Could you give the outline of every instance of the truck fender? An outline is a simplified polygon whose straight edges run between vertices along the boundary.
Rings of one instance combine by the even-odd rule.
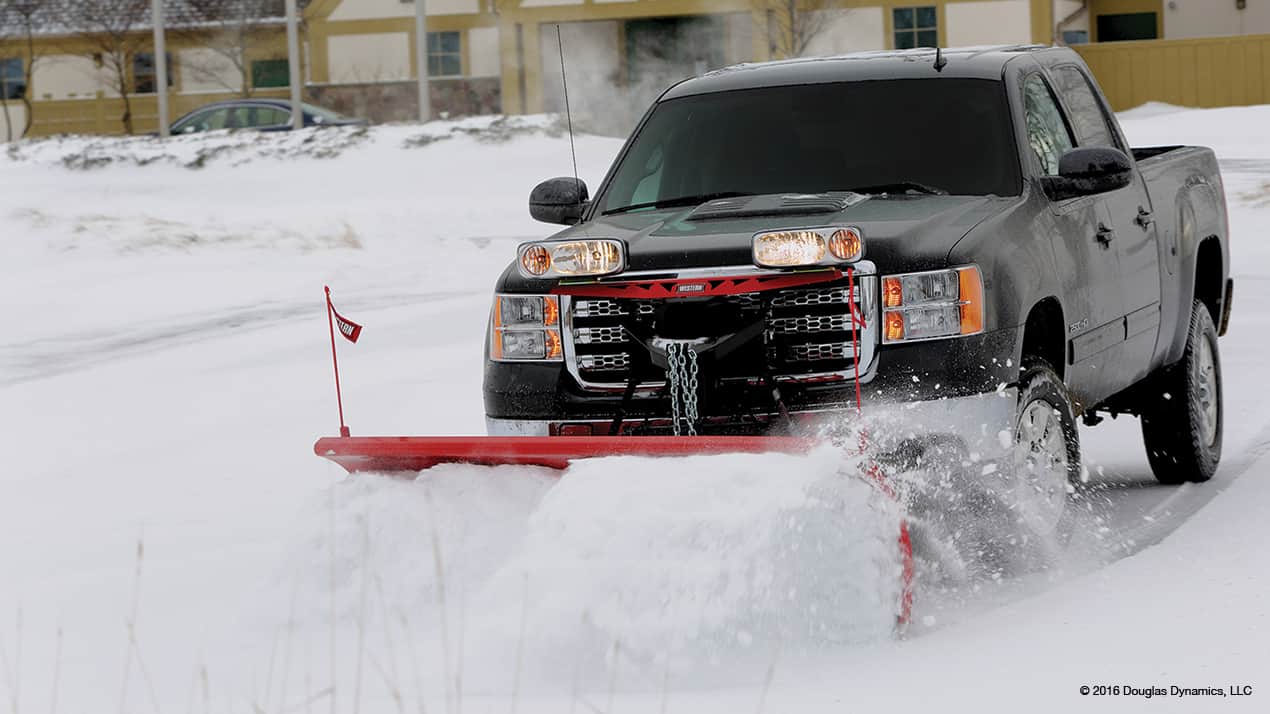
[[[1019,331],[1019,340],[1016,357],[1021,370],[1028,357],[1036,357],[1044,359],[1061,379],[1066,379],[1068,332],[1061,301],[1056,295],[1048,295],[1033,300],[1023,316],[1024,320],[1023,329]]]
[[[1197,174],[1187,181],[1176,198],[1176,210],[1162,248],[1164,263],[1170,267],[1176,266],[1176,274],[1162,276],[1176,285],[1176,294],[1169,303],[1175,314],[1163,316],[1161,338],[1167,341],[1163,364],[1173,364],[1182,358],[1186,343],[1191,305],[1195,299],[1202,299],[1212,310],[1215,324],[1221,320],[1226,292],[1225,284],[1229,268],[1229,257],[1224,247],[1227,231],[1225,210],[1218,190]]]

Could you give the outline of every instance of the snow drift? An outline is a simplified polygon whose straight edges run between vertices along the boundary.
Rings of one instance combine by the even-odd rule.
[[[1041,711],[1070,711],[1082,682],[1252,683],[1267,652],[1264,490],[1254,475],[1264,470],[1270,413],[1256,392],[1270,317],[1270,248],[1256,238],[1270,230],[1270,146],[1258,137],[1270,114],[1263,108],[1146,113],[1125,123],[1134,142],[1214,144],[1223,162],[1234,236],[1235,320],[1222,345],[1228,397],[1225,463],[1212,484],[1173,490],[1153,486],[1132,420],[1083,433],[1093,492],[1082,538],[1093,542],[1079,566],[918,595],[923,612],[907,641],[893,642],[883,606],[893,598],[893,541],[852,536],[886,531],[895,518],[826,456],[686,459],[667,463],[617,459],[578,464],[557,481],[536,469],[435,468],[417,481],[353,480],[311,455],[312,439],[335,425],[321,285],[331,284],[341,311],[367,326],[359,344],[341,352],[346,410],[355,433],[481,433],[480,355],[491,285],[518,241],[552,232],[528,219],[523,202],[538,179],[572,173],[567,141],[543,118],[511,130],[490,120],[272,136],[224,134],[173,141],[71,138],[16,144],[1,154],[0,303],[9,308],[0,342],[0,423],[9,463],[0,474],[0,617],[1,687],[19,711],[44,709],[55,692],[62,709],[146,711],[180,708],[278,711],[330,707],[376,711],[468,709],[694,711],[826,711],[852,705],[924,712],[934,697],[958,709],[1024,699]],[[581,178],[596,186],[620,142],[579,136]],[[1152,709],[1193,704],[1153,699]]]

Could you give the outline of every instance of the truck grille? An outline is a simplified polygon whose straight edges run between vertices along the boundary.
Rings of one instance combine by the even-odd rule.
[[[770,319],[770,325],[778,334],[794,334],[833,331],[850,331],[850,316],[846,314],[835,314],[833,315],[805,315],[794,317],[781,317]]]
[[[583,318],[592,317],[606,317],[629,316],[634,309],[640,314],[653,314],[654,307],[650,301],[639,301],[587,298],[574,301],[573,312],[574,316]]]
[[[850,360],[854,356],[852,343],[847,342],[842,343],[820,343],[793,345],[788,348],[787,359],[791,361],[802,362],[808,362],[828,360]]]
[[[781,291],[773,301],[773,307],[801,307],[840,304],[845,305],[851,292],[845,287],[838,288],[803,290],[793,290]]]
[[[582,355],[578,358],[580,367],[588,372],[604,372],[608,373],[626,371],[629,367],[629,355],[625,353],[612,353],[614,354]]]
[[[711,328],[716,307],[728,318],[748,325],[761,318],[766,320],[767,339],[757,338],[713,366],[715,377],[730,378],[792,377],[848,373],[855,369],[857,355],[853,352],[848,287],[842,282],[823,287],[786,289],[775,293],[751,293],[685,301],[704,306],[699,322],[682,321],[672,328],[658,323],[670,310],[659,312],[660,302],[649,300],[601,298],[574,298],[567,307],[566,356],[570,371],[585,389],[613,390],[625,387],[635,369],[639,384],[656,385],[665,382],[664,371],[649,364],[645,348],[634,340],[635,333],[678,337],[699,336],[695,331],[699,323],[703,332]],[[875,310],[876,277],[858,275],[854,299],[869,325],[857,336],[862,370],[872,361],[878,335]]]
[[[574,332],[574,339],[576,344],[584,345],[599,344],[611,344],[620,343],[626,341],[625,329],[620,325],[613,326],[591,327],[578,328]]]

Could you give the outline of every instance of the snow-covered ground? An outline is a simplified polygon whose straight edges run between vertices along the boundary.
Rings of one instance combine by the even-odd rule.
[[[539,469],[446,466],[415,482],[352,479],[312,454],[312,441],[336,426],[322,288],[329,283],[341,312],[367,325],[361,342],[341,350],[346,413],[355,433],[482,433],[480,354],[490,286],[518,241],[551,231],[527,217],[526,196],[536,180],[572,172],[568,141],[548,118],[160,140],[65,139],[15,144],[0,154],[0,439],[7,462],[0,474],[0,694],[13,712],[56,711],[467,711],[892,711],[1107,708],[1190,711],[1263,710],[1270,685],[1270,482],[1270,418],[1260,370],[1270,306],[1270,107],[1196,111],[1151,105],[1122,116],[1133,143],[1213,145],[1222,159],[1232,223],[1236,300],[1231,332],[1223,341],[1227,428],[1222,470],[1211,483],[1169,489],[1154,485],[1132,419],[1084,431],[1087,461],[1100,491],[1078,551],[1060,571],[975,585],[966,592],[919,592],[919,622],[898,642],[889,636],[879,569],[892,567],[878,542],[853,540],[885,513],[848,508],[849,522],[825,517],[827,508],[868,499],[837,480],[831,455],[697,458],[681,461],[610,459],[580,464],[558,479]],[[1081,685],[1253,687],[1253,696],[1222,699],[1080,695]],[[580,174],[595,187],[621,142],[582,135],[577,144]]]

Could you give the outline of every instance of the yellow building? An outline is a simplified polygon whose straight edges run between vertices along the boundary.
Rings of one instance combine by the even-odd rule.
[[[306,11],[306,37],[310,60],[306,89],[317,102],[334,110],[379,121],[412,119],[417,116],[417,96],[414,18],[415,5],[409,0],[314,0]],[[427,61],[434,111],[453,115],[501,112],[499,47],[500,33],[497,5],[509,4],[507,0],[425,0],[428,18]]]
[[[428,14],[427,63],[434,113],[450,115],[555,111],[562,108],[561,55],[567,68],[572,110],[593,129],[622,133],[655,95],[675,80],[728,64],[795,55],[818,55],[919,46],[958,46],[1063,42],[1076,46],[1090,62],[1118,109],[1154,99],[1202,105],[1270,101],[1270,39],[1254,33],[1270,33],[1270,0],[798,0],[792,17],[787,0],[425,0]],[[303,46],[305,98],[340,112],[379,121],[413,119],[417,111],[414,0],[311,0],[304,4]],[[44,28],[35,39],[37,58],[29,87],[24,85],[25,45],[11,23],[0,17],[0,89],[9,119],[0,116],[0,139],[25,125],[22,92],[33,102],[32,135],[71,132],[121,133],[124,101],[91,40]],[[207,102],[249,92],[286,95],[287,71],[283,23],[263,23],[255,44],[241,61],[229,63],[210,35],[177,31],[169,33],[173,117]],[[154,131],[153,57],[148,30],[137,29],[124,64],[135,131]]]
[[[815,32],[789,33],[781,0],[427,0],[428,25],[427,60],[435,112],[457,114],[499,112],[528,113],[560,109],[560,37],[577,108],[583,118],[615,117],[617,130],[663,86],[684,76],[728,64],[794,54],[821,54],[934,44],[957,45],[1050,41],[1052,32],[1051,0],[806,0],[799,11],[799,23],[814,17]],[[304,11],[305,97],[330,108],[379,121],[413,118],[417,104],[413,0],[311,0]],[[124,100],[82,38],[58,33],[55,28],[40,31],[31,86],[22,88],[33,102],[32,136],[64,132],[121,133]],[[216,53],[203,46],[207,39],[169,32],[173,117],[203,103],[242,94],[244,87],[267,94],[285,94],[285,71],[262,87],[236,77],[235,67],[216,66]],[[141,27],[129,52],[127,91],[135,131],[154,131],[156,103],[152,85],[133,76],[154,64],[147,32]],[[25,48],[10,24],[0,30],[0,65],[10,97],[20,83]],[[285,65],[283,27],[278,23],[273,41],[244,64]],[[9,100],[9,125],[23,127],[21,103]],[[618,97],[621,111],[611,111]]]
[[[1270,0],[1060,0],[1056,9],[1057,38],[1074,46],[1090,66],[1115,110],[1123,110],[1151,101],[1198,107],[1211,107],[1270,103]]]
[[[30,104],[30,137],[62,133],[123,133],[129,123],[135,133],[157,131],[156,64],[147,2],[134,15],[109,23],[112,32],[75,31],[77,0],[53,0],[43,6],[50,14],[32,16],[28,38],[27,25],[16,13],[0,14],[0,97],[4,105],[0,114],[0,140],[21,136],[28,120],[24,95]],[[288,91],[288,69],[284,26],[279,18],[264,17],[220,22],[180,14],[183,0],[167,0],[173,7],[167,35],[167,59],[171,120],[209,102],[241,96],[284,96]],[[81,20],[86,27],[95,22],[91,17]]]
[[[1051,42],[1053,30],[1052,0],[807,0],[798,6],[796,26],[815,31],[790,33],[788,5],[781,0],[427,0],[429,66],[434,107],[441,111],[531,113],[561,109],[561,48],[569,71],[573,109],[592,119],[619,114],[619,125],[669,83],[683,77],[729,64],[797,54],[811,55],[916,46]],[[379,119],[410,117],[414,99],[414,6],[411,0],[316,0],[308,11],[311,58],[310,91],[330,107]]]
[[[1265,0],[1058,0],[1055,5],[1055,19],[1058,39],[1068,44],[1153,40],[1174,40],[1270,34],[1270,3]]]
[[[1270,102],[1270,0],[797,0],[796,5],[817,30],[807,43],[790,42],[787,0],[428,0],[433,104],[440,111],[530,113],[561,109],[560,44],[567,65],[573,109],[594,128],[622,130],[667,83],[712,67],[797,54],[812,55],[933,45],[956,46],[1033,43],[1074,45],[1087,59],[1118,110],[1155,100],[1197,106]],[[313,87],[325,85],[324,94],[346,111],[376,118],[409,116],[414,99],[413,0],[316,0],[309,13]]]

